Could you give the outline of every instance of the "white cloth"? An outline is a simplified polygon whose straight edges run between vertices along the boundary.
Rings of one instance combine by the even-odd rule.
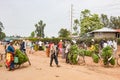
[[[104,41],[103,48],[104,48],[108,46],[109,45],[105,42]]]
[[[117,42],[113,41],[113,50],[116,51],[117,49]]]
[[[38,46],[42,46],[42,42],[40,40],[38,44],[40,45]]]

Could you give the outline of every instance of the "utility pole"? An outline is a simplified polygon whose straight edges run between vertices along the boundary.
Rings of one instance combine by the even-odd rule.
[[[72,30],[73,26],[72,28],[73,23],[72,19],[73,21],[73,4],[71,4],[71,13],[70,17],[71,21],[71,31],[69,32],[71,32],[70,36],[72,37]]]

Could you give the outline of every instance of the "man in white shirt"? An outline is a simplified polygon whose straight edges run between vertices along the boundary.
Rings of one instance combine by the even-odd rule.
[[[42,50],[42,41],[40,41],[38,42],[39,46],[39,50]]]
[[[113,49],[114,53],[113,51],[113,56],[116,57],[117,48],[117,44],[116,40],[113,40]]]

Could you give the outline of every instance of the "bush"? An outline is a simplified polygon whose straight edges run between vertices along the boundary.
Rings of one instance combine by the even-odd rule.
[[[39,41],[39,40],[43,42],[51,42],[51,41],[55,43],[57,43],[61,40],[66,41],[70,41],[71,43],[71,38],[41,38],[43,39],[35,38],[29,38],[27,39],[33,42]]]

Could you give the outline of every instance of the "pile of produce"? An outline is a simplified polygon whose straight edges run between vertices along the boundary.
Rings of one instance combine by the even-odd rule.
[[[104,48],[103,48],[103,50],[102,50],[102,57],[104,62],[104,65],[109,65],[110,62],[111,65],[115,65],[115,59],[112,56],[113,54],[112,48],[108,46]],[[112,57],[112,58],[111,58]],[[110,59],[110,60],[109,60]]]
[[[92,54],[93,52],[89,50],[85,50],[84,53],[85,56],[92,56]]]
[[[39,47],[36,43],[34,46],[34,50],[37,51],[39,50]]]
[[[95,44],[94,47],[95,45],[95,51],[94,49],[95,54],[98,54],[99,52],[99,44]]]
[[[94,62],[97,63],[98,63],[99,59],[99,58],[97,54],[95,54],[95,51],[87,50],[83,49],[79,49],[78,45],[75,44],[70,47],[70,51],[68,55],[69,62],[73,64],[77,64],[78,62],[78,58],[77,60],[78,55],[82,56],[85,57],[83,56],[88,56],[92,57]],[[98,51],[98,48],[97,49]],[[95,50],[96,50],[96,49],[95,48]]]
[[[28,57],[24,54],[26,53],[24,53],[18,49],[16,49],[15,57],[18,57],[18,63],[16,64],[21,64],[27,61],[28,61]]]
[[[98,63],[99,61],[99,56],[97,54],[93,54],[92,56],[93,62]]]
[[[68,58],[70,63],[73,64],[77,64],[78,63],[77,58],[78,52],[79,54],[79,49],[77,45],[75,44],[70,47],[70,52],[68,54]]]
[[[92,56],[93,62],[98,63],[100,58],[99,59],[98,53],[99,55],[99,46],[100,45],[96,44],[93,46],[95,47],[94,51],[91,52],[93,53]]]

